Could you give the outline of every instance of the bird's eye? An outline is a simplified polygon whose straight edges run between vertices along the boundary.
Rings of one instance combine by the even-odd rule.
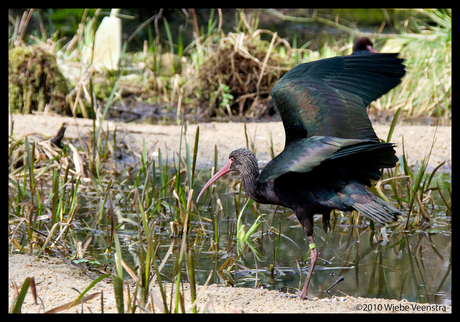
[[[233,162],[234,160],[234,158],[232,157],[230,157],[230,161]]]

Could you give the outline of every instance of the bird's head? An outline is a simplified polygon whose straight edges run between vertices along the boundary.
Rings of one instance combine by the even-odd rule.
[[[256,158],[254,154],[251,150],[244,148],[240,148],[242,149],[235,150],[230,153],[229,158],[229,162],[231,161],[230,167],[230,171],[236,171],[241,174],[242,174],[246,171],[248,167],[253,166],[255,165],[257,168],[257,162]]]
[[[248,168],[255,165],[257,172],[257,161],[255,156],[253,152],[245,148],[235,150],[230,153],[228,163],[217,172],[205,185],[199,194],[197,201],[198,202],[201,196],[207,188],[211,185],[221,177],[227,173],[231,171],[235,171],[241,174],[245,173]]]
[[[367,37],[360,37],[356,39],[355,39],[353,47],[353,52],[367,51],[371,53],[379,53],[373,48],[373,44],[372,41]]]

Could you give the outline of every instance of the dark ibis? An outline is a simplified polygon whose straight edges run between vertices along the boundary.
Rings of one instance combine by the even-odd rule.
[[[403,59],[398,58],[396,53],[375,53],[371,55],[355,55],[335,57],[298,65],[283,76],[274,87],[271,94],[281,116],[285,131],[285,146],[283,151],[268,163],[260,173],[256,157],[250,150],[243,148],[230,153],[228,163],[207,182],[198,196],[197,202],[205,190],[220,177],[233,170],[240,174],[242,185],[249,197],[258,203],[278,205],[293,209],[308,239],[311,255],[310,268],[303,288],[299,295],[303,299],[308,298],[308,286],[318,255],[313,234],[313,215],[318,214],[322,215],[323,228],[327,232],[330,228],[330,214],[332,210],[349,211],[356,210],[377,224],[395,221],[400,213],[395,207],[373,194],[366,186],[371,186],[371,180],[378,180],[381,176],[381,168],[393,168],[399,159],[395,156],[394,144],[381,142],[376,135],[368,116],[366,108],[370,103],[398,85],[405,74]]]

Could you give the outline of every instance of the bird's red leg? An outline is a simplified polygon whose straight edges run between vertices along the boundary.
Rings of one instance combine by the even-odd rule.
[[[310,264],[310,268],[304,285],[301,293],[300,294],[300,298],[304,299],[308,299],[312,300],[308,297],[308,288],[312,273],[317,259],[318,253],[316,248],[315,241],[313,236],[308,236],[309,246],[311,251],[310,254],[311,260]]]

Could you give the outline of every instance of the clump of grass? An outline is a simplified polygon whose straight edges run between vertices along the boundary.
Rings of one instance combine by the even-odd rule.
[[[9,201],[8,205],[9,211],[9,240],[12,253],[14,248],[19,253],[37,254],[39,256],[44,252],[56,252],[62,255],[68,252],[67,246],[74,249],[75,245],[66,241],[66,235],[75,217],[78,204],[78,193],[81,173],[76,172],[75,160],[82,157],[75,151],[72,159],[68,154],[69,150],[68,145],[61,148],[51,144],[51,140],[37,141],[29,141],[28,137],[22,140],[16,140],[10,136],[9,143]],[[52,225],[50,231],[44,233],[43,229],[47,226],[46,222]],[[51,183],[51,189],[46,189],[47,181]],[[63,241],[64,247],[60,246]]]
[[[227,115],[250,116],[261,115],[265,111],[258,111],[259,104],[265,102],[272,88],[278,79],[291,67],[289,63],[289,52],[281,51],[280,47],[286,47],[290,50],[289,44],[275,33],[265,30],[257,29],[258,19],[249,20],[242,10],[239,14],[241,25],[241,29],[236,32],[231,32],[226,35],[208,36],[203,44],[206,54],[205,58],[197,73],[200,83],[186,90],[189,91],[198,86],[203,94],[203,99],[208,101],[208,106],[201,112],[201,116],[209,116],[214,115],[223,116]],[[271,36],[271,41],[261,40],[261,34],[267,34]],[[229,101],[230,94],[233,99]]]
[[[324,58],[351,53],[352,40],[361,33],[357,28],[338,16],[334,21],[321,14],[309,17],[287,17],[274,10],[262,10],[282,20],[321,23],[347,32],[348,36],[337,37],[329,35],[300,44],[294,35],[292,44],[269,30],[258,29],[258,10],[251,18],[243,10],[235,11],[237,24],[234,31],[225,35],[222,30],[222,13],[219,9],[218,21],[213,9],[207,25],[207,32],[194,21],[195,39],[188,45],[183,44],[183,25],[177,36],[173,34],[161,9],[158,14],[151,18],[155,26],[155,34],[149,29],[143,52],[127,54],[123,62],[127,70],[137,73],[121,77],[115,97],[123,105],[134,104],[133,95],[146,101],[164,104],[169,113],[175,108],[177,116],[184,110],[203,116],[232,117],[258,117],[275,113],[270,104],[269,94],[275,82],[287,71],[298,64]],[[400,51],[407,64],[407,73],[400,86],[371,105],[377,109],[394,111],[401,106],[404,114],[411,116],[439,116],[451,118],[451,9],[418,9],[421,17],[412,18],[402,22],[401,34],[392,34],[383,49],[388,48],[391,41],[398,43],[399,48],[388,49]],[[85,64],[77,59],[88,49],[92,47],[96,23],[101,10],[96,10],[93,16],[86,10],[79,25],[76,35],[60,49],[62,40],[51,40],[50,45],[57,53],[60,67],[70,71],[65,74],[72,79],[72,89],[66,103],[74,115],[93,118],[97,113],[97,103],[110,101],[110,93],[118,76],[106,71],[96,71],[91,61]],[[10,39],[10,47],[19,46],[24,23],[14,29]],[[376,38],[376,43],[380,46],[380,39],[389,37],[383,34],[371,35]],[[167,39],[160,39],[160,25],[166,30]],[[140,29],[151,26],[146,23],[141,25],[129,39],[133,39]],[[23,20],[31,19],[32,10],[23,16]],[[78,64],[80,72],[76,79],[73,75]],[[160,75],[166,70],[173,71],[166,76]],[[169,60],[167,66],[162,63],[164,59]],[[206,104],[201,111],[198,104]],[[263,40],[261,36],[268,36],[269,40]],[[194,10],[190,10],[191,17],[195,15]],[[39,41],[40,47],[45,43]],[[94,91],[95,95],[87,95]]]
[[[243,207],[238,216],[237,223],[237,231],[236,236],[239,242],[240,241],[248,241],[261,224],[260,219],[265,215],[263,214],[259,215],[253,224],[246,233],[245,225],[243,224],[242,223],[242,219],[244,211],[253,204],[254,201],[252,199],[248,199],[246,203]]]
[[[91,158],[97,161],[94,177],[87,168],[88,178],[83,178],[85,183],[91,183],[84,188],[95,191],[100,202],[90,229],[97,229],[104,221],[103,215],[106,209],[107,240],[105,253],[115,263],[116,273],[112,277],[117,297],[117,308],[119,312],[134,312],[137,308],[147,310],[146,306],[158,307],[158,297],[151,292],[156,280],[162,285],[160,272],[166,261],[154,270],[152,268],[156,262],[159,243],[155,228],[161,222],[170,222],[174,228],[173,240],[178,237],[182,239],[179,257],[176,261],[175,292],[176,305],[174,309],[166,303],[166,291],[160,287],[163,299],[160,311],[186,312],[183,301],[181,270],[185,265],[188,279],[194,284],[194,261],[192,252],[188,249],[187,242],[192,232],[201,230],[192,226],[191,217],[199,217],[193,209],[192,198],[199,138],[199,127],[197,129],[194,147],[188,139],[187,126],[184,122],[181,138],[185,147],[185,158],[179,152],[177,165],[172,167],[160,160],[157,167],[154,159],[150,159],[144,146],[141,161],[141,165],[130,191],[126,193],[122,187],[112,180],[107,180],[108,171],[103,170],[109,157],[105,156],[109,138],[102,130],[98,136],[93,132],[91,136],[94,140],[99,137],[94,149],[80,155],[88,163]],[[14,176],[10,172],[9,225],[9,238],[10,252],[27,252],[41,256],[44,252],[61,254],[64,258],[75,259],[78,248],[72,226],[75,222],[77,208],[81,206],[78,199],[82,195],[81,180],[73,176],[74,167],[73,163],[68,162],[63,176],[61,159],[68,158],[64,152],[46,162],[36,160],[36,142],[29,143],[27,136],[20,144],[10,137],[10,155],[21,148],[25,151],[11,158],[10,170],[14,169]],[[127,222],[133,223],[138,231],[137,238],[133,236],[139,246],[138,250],[140,264],[136,269],[132,269],[122,260],[120,241],[116,231]],[[129,308],[124,307],[123,295],[125,286],[123,268],[137,283],[133,297],[128,298]],[[115,206],[111,196],[115,193],[125,193],[124,200],[131,198],[131,207]],[[53,309],[52,312],[66,310],[76,304],[95,297],[83,297],[89,288],[73,302]],[[137,220],[119,217],[120,210],[130,211],[137,215]],[[197,291],[192,291],[192,312],[196,312]],[[51,183],[50,189],[39,185],[45,175]],[[172,251],[175,242],[172,242],[170,250]],[[93,146],[90,142],[87,146]]]
[[[377,47],[380,47],[381,39],[386,39],[386,43],[379,49],[383,52],[400,52],[400,57],[405,59],[407,73],[399,86],[370,105],[379,110],[395,111],[401,107],[403,112],[406,116],[433,116],[447,119],[451,117],[451,105],[452,91],[451,87],[452,35],[452,9],[417,9],[419,15],[400,22],[400,34],[370,34],[366,35],[376,40]],[[276,16],[280,19],[302,23],[320,23],[345,31],[349,34],[348,39],[337,39],[333,36],[326,36],[320,41],[313,39],[307,42],[298,48],[294,37],[292,47],[297,64],[340,55],[350,54],[354,37],[363,34],[353,26],[349,26],[338,15],[334,21],[316,13],[309,17],[298,17],[286,16],[273,9],[264,9],[263,12]],[[317,43],[322,43],[321,47]]]
[[[428,207],[429,203],[433,203],[432,191],[438,191],[446,206],[446,214],[450,213],[450,203],[446,202],[438,183],[436,182],[436,187],[431,186],[437,171],[444,165],[445,161],[436,166],[431,173],[427,173],[427,168],[431,153],[435,146],[436,138],[435,133],[431,147],[426,156],[420,162],[416,161],[415,166],[411,169],[408,165],[407,156],[404,149],[404,139],[402,143],[403,153],[395,168],[386,170],[388,177],[380,180],[373,185],[374,192],[384,199],[389,201],[382,191],[382,187],[384,183],[388,182],[393,193],[393,197],[398,203],[400,207],[404,209],[407,216],[404,226],[404,229],[408,228],[411,217],[415,216],[412,225],[415,226],[429,227],[432,221],[429,214]],[[396,112],[390,127],[386,142],[391,142],[392,135],[402,108],[399,108]]]
[[[452,76],[451,66],[452,56],[452,18],[450,9],[418,9],[423,18],[410,19],[404,22],[406,29],[404,33],[388,40],[383,49],[385,51],[400,51],[400,57],[405,59],[407,73],[403,79],[401,84],[389,93],[378,100],[374,105],[379,109],[395,110],[401,107],[406,115],[413,116],[437,116],[450,119],[452,92],[451,82]],[[418,33],[413,33],[409,29],[415,29]]]
[[[66,99],[66,95],[70,92],[68,81],[64,77],[58,67],[53,47],[48,44],[42,43],[35,45],[19,45],[9,50],[8,61],[9,109],[24,114],[32,113],[32,111],[44,112],[46,108],[60,114],[70,114],[70,106]]]

